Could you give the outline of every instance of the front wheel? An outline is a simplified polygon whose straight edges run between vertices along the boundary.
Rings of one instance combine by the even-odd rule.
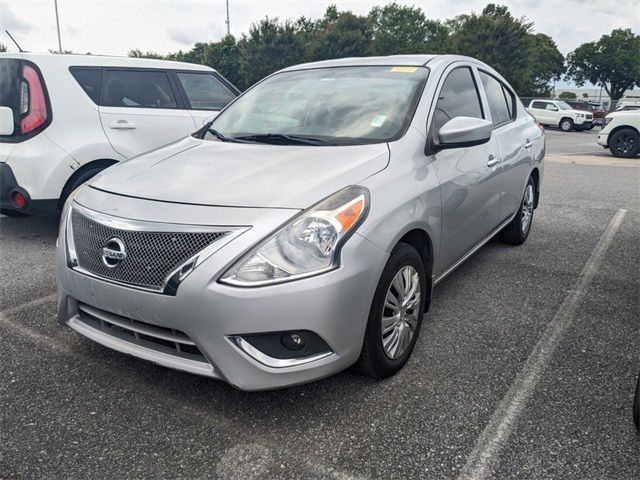
[[[503,242],[515,245],[519,245],[525,242],[530,232],[534,212],[536,195],[535,182],[532,177],[529,177],[521,203],[520,208],[513,219],[500,233],[500,238]]]
[[[384,269],[375,293],[370,311],[361,354],[356,366],[362,373],[375,378],[388,378],[404,367],[412,352],[420,330],[426,298],[426,285],[424,267],[420,256],[416,249],[407,244],[401,243],[394,248]]]
[[[615,156],[621,158],[633,158],[638,154],[640,145],[639,144],[639,133],[630,128],[624,128],[617,131],[612,135],[608,142],[611,153]]]
[[[565,118],[561,120],[560,125],[560,129],[565,132],[569,132],[570,131],[574,128],[574,124],[572,120],[568,118]]]

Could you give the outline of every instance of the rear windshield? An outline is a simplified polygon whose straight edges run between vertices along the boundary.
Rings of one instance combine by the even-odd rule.
[[[240,139],[249,137],[278,135],[303,136],[308,139],[317,139],[325,144],[348,145],[391,141],[403,135],[410,122],[428,76],[428,69],[424,67],[373,66],[369,67],[337,67],[293,71],[278,73],[258,84],[227,107],[213,122],[211,127],[228,139]]]

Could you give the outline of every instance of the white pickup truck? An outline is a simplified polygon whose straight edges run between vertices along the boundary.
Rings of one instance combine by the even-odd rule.
[[[587,111],[576,110],[564,101],[556,100],[539,100],[533,99],[526,110],[533,115],[540,125],[558,127],[563,131],[567,132],[573,130],[579,131],[593,128],[593,114]]]
[[[606,115],[603,129],[599,133],[597,139],[598,144],[609,149],[614,156],[625,158],[633,158],[637,156],[640,150],[640,111],[636,110],[625,110],[610,113]]]

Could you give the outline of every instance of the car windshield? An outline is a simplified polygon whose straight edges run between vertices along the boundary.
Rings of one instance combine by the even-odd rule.
[[[235,101],[214,120],[205,138],[214,140],[290,144],[325,145],[350,145],[391,141],[403,135],[411,120],[428,75],[428,69],[424,67],[367,66],[363,67],[338,67],[301,70],[278,73],[255,86]]]
[[[567,103],[563,101],[559,101],[555,104],[562,110],[573,110],[574,108],[570,105]]]

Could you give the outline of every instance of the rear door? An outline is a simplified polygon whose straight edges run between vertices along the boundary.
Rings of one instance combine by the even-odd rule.
[[[555,118],[550,115],[550,110],[547,109],[547,105],[552,105],[548,102],[544,101],[534,101],[529,109],[530,113],[533,115],[540,124],[549,125],[555,124]]]
[[[433,162],[441,187],[442,211],[443,222],[441,240],[442,248],[437,273],[441,274],[453,265],[485,238],[498,226],[502,176],[502,169],[497,140],[493,136],[488,142],[480,145],[440,150],[433,155]],[[429,131],[432,138],[437,138],[437,132],[450,119],[460,116],[479,118],[488,118],[483,109],[477,81],[474,71],[469,65],[451,67],[443,76]]]
[[[239,92],[228,82],[214,72],[200,71],[175,71],[175,78],[186,106],[189,110],[195,121],[197,128],[200,128],[204,121],[214,116],[229,103],[236,98]]]
[[[107,68],[103,69],[99,111],[103,128],[114,149],[119,153],[128,158],[172,142],[186,136],[195,131],[195,122],[189,111],[185,109],[176,85],[172,80],[169,71],[161,69]]]

